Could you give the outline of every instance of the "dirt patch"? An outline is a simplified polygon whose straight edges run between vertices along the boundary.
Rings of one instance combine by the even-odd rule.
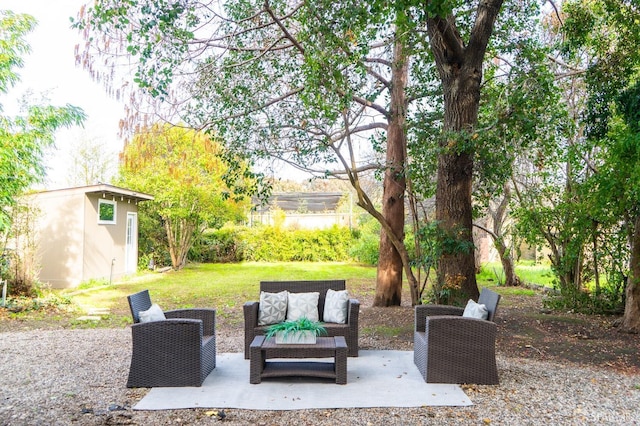
[[[580,365],[614,369],[623,372],[640,374],[640,340],[638,335],[622,333],[613,325],[619,317],[611,316],[585,315],[568,312],[551,312],[543,308],[543,293],[532,295],[514,295],[504,296],[500,303],[496,320],[498,326],[497,345],[497,352],[505,356],[541,360],[576,363]],[[392,348],[410,350],[412,346],[413,336],[413,311],[411,307],[375,308],[364,306],[361,311],[360,324],[362,334],[372,334]]]
[[[569,312],[551,312],[543,308],[541,293],[533,296],[523,296],[511,295],[503,299],[498,314],[498,351],[507,355],[535,359],[542,359],[574,362],[583,365],[610,368],[623,372],[640,373],[640,340],[637,335],[620,332],[614,325],[619,316],[586,315]]]

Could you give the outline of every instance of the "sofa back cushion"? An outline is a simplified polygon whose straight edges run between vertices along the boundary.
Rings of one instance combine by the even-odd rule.
[[[285,290],[291,293],[302,293],[317,292],[319,293],[318,304],[318,313],[319,319],[324,318],[324,310],[326,294],[328,289],[332,289],[338,291],[347,289],[345,280],[320,280],[298,281],[260,281],[260,291],[273,293],[277,293]]]
[[[319,292],[297,293],[290,292],[292,293],[288,293],[288,303],[286,319],[288,321],[295,321],[302,318],[306,318],[311,321],[315,322],[319,321],[318,304]]]
[[[258,326],[269,325],[279,323],[284,321],[287,313],[288,297],[288,292],[284,291],[276,293],[272,293],[261,291],[260,298],[258,316]]]

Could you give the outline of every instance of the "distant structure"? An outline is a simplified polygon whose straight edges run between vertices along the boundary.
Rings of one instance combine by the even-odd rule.
[[[138,255],[138,203],[153,200],[153,196],[105,184],[98,184],[89,186],[69,188],[35,193],[27,196],[31,204],[39,210],[38,218],[34,226],[38,246],[39,280],[55,288],[77,287],[80,283],[93,279],[113,280],[137,271]]]
[[[339,192],[316,192],[312,193],[298,192],[273,193],[266,204],[261,204],[257,198],[252,199],[253,207],[250,217],[250,225],[262,224],[267,225],[274,225],[277,220],[282,220],[282,214],[284,214],[282,225],[289,228],[308,229],[322,229],[329,228],[335,225],[350,227],[355,226],[351,200],[349,200],[347,212],[338,212],[338,207],[342,198],[350,196]]]

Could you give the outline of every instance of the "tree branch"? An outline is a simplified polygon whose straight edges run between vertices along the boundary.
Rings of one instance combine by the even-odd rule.
[[[251,113],[263,110],[272,105],[297,94],[301,92],[305,88],[297,88],[278,97],[270,100],[260,105],[255,106],[255,107],[240,113],[230,115],[222,118],[222,120],[226,120],[238,118],[243,117]],[[212,125],[212,123],[207,123],[202,126],[202,130],[206,129]]]
[[[481,64],[485,54],[487,45],[492,32],[495,21],[504,0],[484,0],[479,1],[476,18],[471,34],[468,46],[465,49],[465,53],[469,59],[469,65],[474,66],[479,63]]]
[[[278,17],[274,13],[269,4],[269,0],[265,0],[264,5],[265,10],[272,18],[281,30],[287,39],[289,39],[302,54],[306,53],[304,49],[297,40],[288,30]]]

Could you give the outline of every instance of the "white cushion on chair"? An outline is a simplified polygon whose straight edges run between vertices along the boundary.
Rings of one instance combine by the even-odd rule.
[[[333,323],[345,324],[347,320],[347,313],[349,296],[347,290],[336,291],[332,289],[328,289],[326,295],[323,316],[323,321]]]
[[[261,291],[258,314],[258,325],[269,325],[279,323],[284,321],[286,316],[288,303],[287,298],[288,293],[286,290],[278,293],[270,293]]]
[[[488,310],[484,304],[479,304],[474,301],[470,299],[467,304],[464,311],[462,316],[465,317],[475,318],[487,320],[488,316]]]
[[[156,321],[161,321],[166,319],[164,313],[160,307],[156,304],[152,304],[152,306],[148,310],[144,311],[139,311],[138,315],[140,323],[144,323]]]
[[[289,293],[288,296],[287,321],[294,321],[304,317],[312,321],[317,322],[319,319],[318,308],[319,292],[311,292],[309,293]]]

